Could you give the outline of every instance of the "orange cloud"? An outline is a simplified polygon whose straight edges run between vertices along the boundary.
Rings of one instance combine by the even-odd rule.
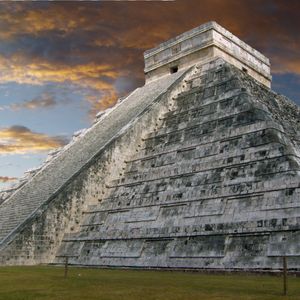
[[[40,32],[55,30],[59,30],[65,32],[69,32],[75,29],[80,24],[84,24],[84,19],[77,14],[76,13],[77,9],[72,9],[73,5],[71,3],[69,7],[59,6],[50,6],[45,9],[41,7],[34,8],[32,5],[24,3],[2,3],[3,8],[0,13],[0,20],[5,28],[7,30],[0,31],[0,38],[9,39],[16,35],[25,34],[37,34]],[[71,17],[72,13],[74,17]]]
[[[17,154],[34,153],[46,151],[60,147],[66,144],[66,139],[61,137],[54,137],[48,136],[44,134],[33,132],[27,128],[22,126],[11,126],[13,127],[0,129],[0,154]]]
[[[4,176],[0,176],[0,183],[5,183],[17,180],[17,178],[15,177]]]
[[[109,107],[111,107],[115,104],[118,97],[117,92],[114,90],[110,90],[102,96],[101,97],[93,95],[87,96],[87,100],[91,103],[91,108],[89,112],[90,116],[93,117],[100,111],[104,110]]]
[[[20,54],[15,54],[8,58],[0,55],[0,63],[1,67],[0,72],[0,83],[15,82],[22,84],[30,84],[41,85],[48,82],[61,83],[68,82],[84,87],[96,89],[96,90],[111,89],[111,84],[101,80],[101,77],[106,76],[114,79],[121,75],[121,71],[114,70],[112,66],[106,64],[98,65],[92,62],[90,63],[72,66],[65,64],[57,64],[44,60],[38,58],[29,60],[29,58]]]
[[[286,1],[263,1],[257,0],[247,1],[225,0],[194,0],[186,1],[180,0],[176,1],[147,2],[93,2],[89,3],[79,2],[53,2],[46,5],[39,3],[0,3],[0,37],[5,42],[17,42],[21,38],[30,36],[33,40],[46,37],[43,47],[47,47],[47,43],[53,43],[51,50],[57,49],[59,59],[50,51],[43,51],[48,55],[43,55],[35,49],[33,53],[13,52],[10,56],[0,55],[0,83],[14,82],[42,85],[49,82],[72,84],[81,89],[92,89],[93,93],[87,93],[87,101],[92,104],[91,115],[98,109],[104,109],[112,105],[120,93],[113,82],[121,76],[130,76],[136,84],[141,82],[143,77],[142,52],[174,36],[208,21],[214,20],[271,58],[272,71],[278,73],[290,73],[300,74],[300,38],[298,31],[300,21],[297,15],[300,9],[300,2],[292,0]],[[66,52],[60,51],[60,45],[64,42],[70,46]],[[35,103],[27,103],[34,107]],[[95,91],[100,93],[95,97]]]
[[[281,57],[273,57],[273,60],[272,60],[274,64],[272,70],[273,73],[283,74],[286,73],[292,73],[300,75],[300,58],[284,59]]]
[[[2,67],[0,70],[0,83],[15,82],[22,84],[42,85],[49,82],[61,84],[71,84],[82,90],[82,89],[93,90],[93,95],[96,90],[100,94],[96,99],[96,103],[92,103],[92,106],[90,115],[96,115],[96,107],[107,108],[104,103],[108,103],[107,98],[112,96],[113,94],[115,99],[117,98],[117,92],[114,86],[113,81],[120,76],[127,73],[126,71],[118,70],[113,66],[106,64],[97,64],[93,62],[79,65],[71,66],[66,64],[52,63],[45,60],[37,59],[30,60],[25,56],[18,54],[14,54],[9,59],[0,55],[0,64]],[[19,109],[23,108],[28,109],[34,109],[44,107],[49,107],[55,105],[55,100],[47,95],[42,95],[41,99],[34,99],[20,104],[16,104],[9,106],[13,109]],[[103,101],[103,105],[99,105],[100,95],[104,95]],[[87,100],[91,103],[92,96]]]

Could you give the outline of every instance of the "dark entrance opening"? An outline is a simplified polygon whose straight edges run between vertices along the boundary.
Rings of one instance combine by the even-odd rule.
[[[172,74],[178,72],[178,66],[174,66],[170,68],[170,74]]]
[[[248,70],[244,67],[242,67],[242,71],[246,73],[248,73]]]

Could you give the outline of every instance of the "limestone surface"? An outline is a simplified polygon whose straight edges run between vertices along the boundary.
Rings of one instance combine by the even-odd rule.
[[[197,27],[163,43],[152,49],[147,50],[144,54],[145,64],[145,71],[146,83],[150,82],[181,69],[195,65],[201,61],[202,63],[215,57],[221,57],[226,61],[240,69],[248,73],[255,79],[268,87],[271,87],[270,62],[268,58],[242,41],[227,30],[215,22],[209,22]]]
[[[147,85],[134,91],[126,98],[96,122],[90,129],[85,132],[83,136],[67,146],[56,156],[42,168],[34,172],[34,176],[29,176],[27,182],[14,189],[2,194],[5,202],[0,205],[0,249],[5,248],[10,241],[22,230],[27,222],[31,222],[37,214],[46,209],[48,204],[62,188],[70,180],[102,150],[127,128],[150,104],[169,88],[183,73],[179,72],[162,80]]]
[[[299,122],[300,110],[296,105],[254,81],[251,77],[220,59],[198,67],[199,72],[185,81],[189,89],[173,98],[172,110],[157,117],[161,120],[161,125],[143,137],[140,149],[126,163],[126,167],[122,175],[107,183],[104,197],[99,204],[88,207],[78,232],[66,235],[58,252],[56,262],[62,262],[62,257],[70,256],[71,263],[83,265],[138,267],[232,269],[277,269],[281,267],[281,256],[288,255],[290,268],[300,270],[300,199]]]
[[[282,263],[282,256],[288,256],[288,268],[300,272],[300,108],[285,97],[272,92],[256,73],[246,72],[236,62],[241,60],[241,51],[232,51],[235,62],[215,50],[207,57],[190,55],[184,45],[194,37],[202,30],[209,28],[224,36],[229,35],[213,23],[180,36],[146,53],[147,58],[182,42],[173,57],[166,54],[152,71],[158,70],[146,84],[118,102],[115,107],[98,115],[92,127],[75,133],[72,142],[64,148],[51,153],[43,166],[29,173],[12,189],[0,195],[0,264],[13,264],[64,263],[67,256],[72,265],[108,267],[167,268],[230,270],[278,270]],[[246,52],[251,48],[230,35],[232,50],[237,42]],[[269,67],[268,60],[256,51],[252,53]],[[176,70],[173,65],[180,55],[181,66]],[[262,65],[259,74],[270,70]]]

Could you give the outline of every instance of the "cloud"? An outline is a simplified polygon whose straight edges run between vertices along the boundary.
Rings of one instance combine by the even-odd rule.
[[[51,94],[47,93],[43,93],[40,97],[32,99],[32,100],[25,101],[21,103],[13,104],[9,107],[14,110],[26,109],[33,110],[41,108],[48,108],[57,105],[57,102]]]
[[[37,96],[30,100],[25,100],[19,103],[14,103],[7,105],[0,106],[0,111],[3,110],[10,110],[17,111],[25,109],[28,110],[47,109],[52,108],[58,105],[66,104],[70,104],[72,101],[68,94],[67,93],[66,95],[64,91],[61,91],[61,95],[60,95],[59,99],[56,99],[58,95],[55,95],[55,92],[51,91],[46,91]]]
[[[40,85],[51,83],[72,85],[86,95],[86,99],[91,105],[90,114],[94,114],[97,110],[111,106],[124,91],[120,91],[115,83],[122,75],[131,78],[132,84],[127,86],[135,87],[143,83],[143,51],[153,47],[165,40],[210,20],[214,20],[271,58],[273,72],[300,74],[300,38],[298,31],[300,19],[297,15],[300,9],[300,2],[295,0],[285,1],[257,0],[247,1],[225,0],[191,0],[187,1],[137,2],[133,3],[123,2],[47,2],[49,3],[33,2],[0,3],[0,37],[2,41],[0,48],[0,83],[13,82]],[[39,103],[29,103],[27,107],[37,107]]]
[[[31,59],[19,53],[11,55],[9,58],[0,55],[0,63],[1,67],[0,72],[0,83],[16,82],[22,84],[29,84],[42,85],[49,82],[60,83],[67,82],[79,85],[80,87],[92,88],[97,90],[110,89],[112,85],[100,78],[104,76],[111,78],[117,78],[121,73],[120,71],[114,70],[111,66],[106,64],[98,65],[92,62],[91,63],[74,65],[60,64],[51,63],[40,58]]]
[[[21,34],[35,34],[46,31],[55,30],[60,30],[63,32],[67,32],[74,30],[75,24],[79,24],[80,20],[75,21],[75,19],[66,18],[68,8],[56,9],[54,6],[42,5],[38,4],[34,5],[27,3],[22,4],[18,3],[2,3],[1,6],[0,21],[2,25],[6,30],[4,30],[0,33],[1,38],[5,38],[9,39],[13,36]]]
[[[0,176],[0,183],[5,183],[17,180],[19,178],[14,177],[4,176]]]
[[[89,102],[90,102],[91,106],[89,113],[91,117],[95,116],[97,113],[98,112],[104,110],[109,107],[112,107],[115,103],[118,98],[118,96],[115,90],[112,90],[105,93],[105,94],[100,96],[94,95],[90,95],[86,97]]]
[[[74,86],[74,89],[85,90],[85,94],[91,95],[97,92],[98,96],[95,105],[92,103],[92,107],[90,111],[91,116],[97,113],[94,108],[98,106],[100,100],[100,96],[103,95],[103,103],[108,103],[107,100],[113,94],[115,95],[114,99],[116,99],[118,93],[114,85],[114,81],[122,75],[128,72],[120,70],[107,64],[97,64],[93,62],[84,64],[70,65],[59,63],[51,63],[40,58],[34,59],[30,59],[24,55],[14,54],[10,58],[6,58],[0,55],[0,64],[2,67],[0,70],[0,83],[16,82],[20,84],[43,85],[49,83],[65,84]],[[58,103],[51,95],[43,94],[40,98],[34,99],[18,104],[14,104],[9,107],[15,110],[24,109],[51,108]],[[100,105],[104,109],[107,107],[104,105]],[[91,96],[88,100],[91,103]]]
[[[34,153],[46,151],[60,147],[66,144],[67,142],[66,138],[58,136],[55,137],[49,136],[45,134],[34,132],[27,128],[27,127],[16,125],[8,128],[4,128],[0,129],[0,154],[17,154]]]
[[[101,64],[93,62],[84,63],[75,65],[69,65],[65,63],[51,63],[45,59],[39,58],[33,59],[18,53],[12,55],[8,58],[0,54],[0,83],[4,83],[15,82],[20,84],[43,85],[50,83],[63,84],[71,86],[79,90],[85,90],[85,94],[93,94],[97,92],[99,96],[102,95],[106,98],[113,93],[118,94],[114,85],[114,81],[121,76],[129,74],[127,70],[118,69],[117,66],[110,65],[106,63]],[[21,104],[12,105],[13,110],[22,108],[31,109],[54,106],[57,102],[48,95],[44,94],[41,99],[35,99],[27,101]]]

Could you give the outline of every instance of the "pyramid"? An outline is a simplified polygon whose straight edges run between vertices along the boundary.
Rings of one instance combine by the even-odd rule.
[[[72,143],[57,153],[44,165],[8,195],[0,206],[0,263],[8,264],[64,263],[67,257],[70,264],[82,266],[189,269],[238,270],[278,270],[282,264],[282,256],[287,256],[289,269],[300,271],[300,108],[285,97],[271,90],[270,62],[267,58],[214,22],[209,22],[145,52],[145,85],[119,101],[116,106],[98,117],[92,127],[75,137]]]

